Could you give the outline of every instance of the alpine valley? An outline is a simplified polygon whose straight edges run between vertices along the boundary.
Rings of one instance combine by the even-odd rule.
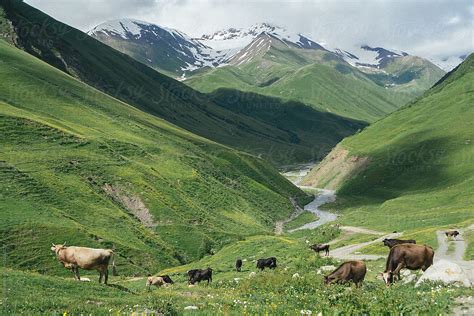
[[[438,62],[372,43],[351,48],[337,47],[269,23],[228,29],[192,37],[183,32],[136,19],[119,19],[98,3],[115,6],[126,2],[94,1],[93,13],[83,0],[54,2],[24,0],[0,0],[0,238],[2,249],[0,315],[472,315],[474,291],[474,145],[474,55],[469,52]],[[86,7],[66,13],[80,19],[109,16],[113,19],[84,32],[54,18],[56,8],[71,8],[72,2]],[[140,8],[146,2],[161,7],[162,1],[125,1]],[[342,6],[340,19],[352,14]],[[372,13],[372,6],[364,5],[362,9]],[[188,1],[168,2],[185,6]]]

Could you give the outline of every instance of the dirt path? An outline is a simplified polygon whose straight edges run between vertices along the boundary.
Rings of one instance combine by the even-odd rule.
[[[345,232],[354,233],[370,234],[375,235],[384,235],[385,233],[383,232],[372,230],[360,227],[347,226],[343,226],[339,228]]]
[[[467,244],[463,236],[466,231],[470,230],[474,230],[474,224],[464,229],[457,229],[460,233],[457,239],[447,238],[444,231],[437,231],[438,248],[435,253],[435,261],[443,260],[447,260],[455,263],[462,267],[462,268],[466,273],[470,281],[474,283],[474,261],[468,261],[464,260],[464,255],[467,248]],[[454,244],[454,252],[449,252],[449,244]]]
[[[435,260],[439,260],[444,259],[451,261],[462,261],[465,251],[467,247],[466,243],[459,235],[457,239],[446,238],[445,231],[437,231],[436,234],[437,234],[438,248],[436,254]],[[454,243],[454,252],[448,252],[450,243]],[[461,235],[462,237],[462,233],[460,230]]]
[[[357,253],[357,249],[358,250],[372,244],[376,243],[380,243],[386,238],[396,238],[400,237],[403,233],[392,233],[384,235],[384,233],[365,229],[357,227],[348,227],[354,231],[361,233],[365,233],[377,235],[383,235],[371,241],[346,246],[335,249],[330,252],[330,256],[338,259],[345,260],[376,260],[381,258],[385,258],[386,256],[367,254],[361,254]]]

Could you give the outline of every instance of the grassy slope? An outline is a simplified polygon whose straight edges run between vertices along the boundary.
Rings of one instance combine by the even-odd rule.
[[[313,154],[314,148],[325,147],[327,143],[312,143],[299,146],[296,154],[291,157],[288,153],[292,151],[294,135],[300,133],[290,130],[294,127],[285,125],[277,128],[267,121],[238,113],[212,102],[209,97],[198,92],[179,82],[161,74],[128,56],[123,54],[75,29],[59,22],[26,4],[16,0],[8,0],[9,6],[0,7],[0,26],[5,27],[8,19],[12,21],[18,38],[13,42],[22,49],[90,85],[132,105],[206,138],[260,155],[281,164],[290,164],[289,157],[299,162],[314,160]],[[335,117],[327,126],[332,134],[346,136],[355,132],[359,123]],[[305,111],[305,115],[317,120],[324,115],[315,111]],[[322,137],[311,129],[305,133],[315,138]],[[343,137],[329,141],[331,146]]]
[[[142,38],[139,43],[116,36],[108,36],[101,33],[91,36],[98,40],[119,51],[132,57],[138,61],[156,70],[173,78],[179,77],[182,73],[181,68],[186,66],[187,64],[176,56],[176,51],[167,47],[166,45],[157,45],[147,42],[147,40]]]
[[[264,161],[201,138],[127,105],[84,84],[0,40],[0,128],[2,132],[0,158],[0,179],[1,239],[6,251],[6,265],[48,272],[68,273],[51,257],[48,244],[66,241],[70,244],[114,247],[122,258],[117,259],[124,273],[142,273],[197,258],[245,235],[272,231],[274,220],[286,217],[293,210],[288,196],[294,196],[304,202],[306,195],[281,176]],[[106,183],[119,187],[127,195],[139,197],[150,211],[157,226],[147,230],[121,205],[112,201],[104,192],[103,187]]]
[[[434,230],[473,224],[472,209],[474,202],[474,147],[472,138],[474,134],[473,84],[474,80],[474,56],[471,55],[459,68],[426,93],[424,97],[374,124],[358,135],[345,139],[341,144],[355,156],[370,157],[371,161],[365,170],[339,188],[338,201],[334,206],[343,212],[342,222],[385,230],[407,231],[406,237],[416,238],[426,242],[431,242],[435,239]],[[473,259],[471,251],[469,257]]]
[[[381,86],[387,86],[396,91],[403,91],[407,93],[419,94],[429,88],[439,80],[445,73],[443,70],[427,60],[416,56],[405,56],[403,57],[395,58],[383,66],[383,72],[368,72],[368,77]]]
[[[302,213],[286,224],[284,228],[288,230],[294,229],[311,222],[318,220],[318,218],[314,213],[308,212],[307,211]]]
[[[472,295],[472,290],[453,287],[434,287],[430,283],[414,289],[412,284],[405,285],[399,284],[387,288],[380,279],[375,278],[377,272],[383,269],[384,261],[368,262],[369,270],[362,289],[342,285],[323,286],[323,274],[315,273],[321,265],[338,264],[329,258],[320,257],[306,247],[305,238],[261,236],[255,236],[226,247],[213,256],[207,257],[194,264],[163,271],[171,276],[176,283],[168,288],[155,288],[150,291],[145,290],[145,279],[130,279],[112,278],[112,285],[108,287],[94,283],[78,282],[67,279],[17,271],[9,269],[0,269],[6,290],[1,307],[5,313],[65,313],[142,313],[146,311],[150,313],[207,315],[214,314],[301,314],[301,310],[311,310],[313,315],[321,312],[325,314],[446,314],[458,295]],[[208,286],[201,284],[191,288],[186,285],[185,271],[190,268],[205,267],[210,264],[214,269],[213,282]],[[255,260],[261,257],[267,257],[272,255],[278,257],[278,268],[274,271],[257,272],[255,277],[249,278],[249,271],[255,271]],[[327,228],[321,228],[312,232],[311,242],[327,242],[334,234]],[[233,265],[237,257],[244,259],[243,272],[236,273]],[[185,306],[197,306],[198,310],[185,311]],[[299,278],[292,278],[293,273],[299,273]]]
[[[291,134],[290,143],[286,148],[285,152],[277,150],[273,153],[269,153],[264,157],[272,158],[275,163],[285,161],[289,162],[296,161],[316,161],[322,159],[338,141],[367,126],[364,122],[347,119],[328,113],[318,112],[300,102],[290,101],[285,102],[282,99],[260,95],[254,93],[228,89],[219,89],[209,94],[213,101],[223,107],[240,115],[252,117]]]
[[[345,117],[372,122],[393,111],[427,89],[443,75],[442,70],[418,64],[419,74],[412,74],[415,66],[410,62],[410,70],[406,70],[408,61],[393,63],[386,67],[395,75],[380,77],[364,73],[346,63],[332,54],[327,52],[297,49],[284,46],[274,41],[272,48],[264,55],[256,58],[250,62],[239,66],[229,66],[218,68],[208,72],[196,75],[185,82],[191,86],[203,92],[210,92],[221,87],[236,89],[280,97],[286,100],[296,100],[306,103],[319,110],[331,112]],[[387,82],[392,82],[394,77],[406,77],[408,72],[414,78],[420,75],[417,80],[402,84],[395,88],[388,89],[383,86]]]

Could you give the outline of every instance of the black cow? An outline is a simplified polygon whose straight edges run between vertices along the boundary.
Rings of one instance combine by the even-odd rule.
[[[190,270],[187,272],[188,276],[188,284],[195,284],[196,282],[200,282],[206,279],[208,284],[213,281],[212,280],[212,269],[208,267],[207,269],[196,269]]]
[[[162,275],[158,276],[161,277],[165,283],[170,284],[174,284],[174,283],[170,277],[169,275]]]
[[[445,234],[447,238],[452,237],[455,239],[457,239],[457,236],[460,234],[459,231],[455,230],[451,231],[449,231],[445,232]]]
[[[277,266],[277,259],[274,257],[269,257],[271,258],[263,259],[258,259],[257,261],[257,265],[256,267],[262,271],[267,267],[271,269],[275,269]]]
[[[325,255],[327,256],[329,255],[329,251],[330,245],[328,244],[315,244],[311,246],[310,245],[310,250],[311,249],[319,254],[320,251],[325,251]]]
[[[390,249],[396,245],[401,244],[409,243],[410,244],[416,244],[416,241],[414,240],[410,240],[392,239],[388,239],[386,238],[382,241],[384,245],[390,248]]]
[[[236,265],[236,270],[237,272],[241,272],[242,263],[243,263],[241,259],[237,259],[236,262],[235,267]]]

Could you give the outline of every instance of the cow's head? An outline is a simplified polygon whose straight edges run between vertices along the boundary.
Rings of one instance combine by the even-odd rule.
[[[324,284],[328,285],[331,284],[331,282],[335,279],[329,276],[324,276]]]
[[[386,272],[383,272],[380,274],[383,280],[388,287],[393,281],[393,273],[390,271]]]
[[[388,239],[386,238],[382,241],[385,246],[388,246]]]
[[[64,244],[56,244],[52,243],[52,247],[50,248],[52,252],[53,251],[56,254],[58,254],[61,249],[65,249],[66,247],[66,242],[62,243]]]

